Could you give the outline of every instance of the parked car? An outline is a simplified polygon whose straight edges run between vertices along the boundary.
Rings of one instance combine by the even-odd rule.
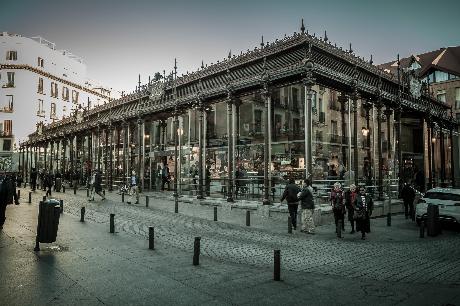
[[[452,188],[434,188],[427,191],[424,196],[419,202],[416,206],[416,221],[419,226],[421,221],[426,219],[427,215],[427,209],[429,204],[437,205],[439,208],[439,216],[441,221],[444,222],[454,223],[460,226],[460,189]]]

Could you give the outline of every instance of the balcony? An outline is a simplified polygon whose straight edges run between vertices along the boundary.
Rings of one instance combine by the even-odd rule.
[[[0,114],[1,112],[6,113],[13,113],[13,107],[11,106],[5,106],[2,108],[0,108]]]
[[[14,136],[11,131],[0,131],[0,138],[13,138]]]

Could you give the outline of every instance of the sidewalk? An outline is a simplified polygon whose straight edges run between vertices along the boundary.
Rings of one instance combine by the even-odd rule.
[[[426,284],[373,280],[359,277],[347,278],[315,272],[290,271],[285,269],[285,252],[281,251],[282,261],[282,282],[272,281],[272,264],[265,266],[235,263],[206,256],[200,257],[200,266],[192,266],[193,240],[188,241],[188,249],[172,247],[161,235],[156,241],[154,250],[148,250],[148,242],[145,238],[125,232],[121,226],[117,234],[108,233],[108,223],[79,222],[79,218],[65,210],[61,217],[57,242],[52,244],[41,244],[41,252],[33,253],[36,225],[37,206],[35,202],[42,194],[34,194],[34,204],[26,204],[24,189],[20,206],[9,205],[7,211],[7,220],[0,236],[0,293],[3,305],[103,305],[295,305],[440,305],[449,303],[460,305],[460,283],[452,284],[432,283]],[[416,230],[407,228],[398,223],[403,233],[400,242],[398,237],[382,237],[380,249],[396,239],[401,245],[410,240]],[[242,233],[237,225],[225,229],[238,235]],[[441,237],[448,246],[455,237],[447,233],[447,238]],[[127,209],[145,211],[140,207],[125,204]],[[375,231],[381,233],[380,222],[376,221]],[[331,229],[329,225],[318,229],[320,233]],[[204,224],[213,225],[212,221],[197,219]],[[324,236],[319,233],[315,239],[324,240]],[[450,252],[454,257],[459,253]],[[192,220],[197,217],[185,217]],[[427,240],[423,244],[433,243]],[[381,236],[375,233],[375,238]]]

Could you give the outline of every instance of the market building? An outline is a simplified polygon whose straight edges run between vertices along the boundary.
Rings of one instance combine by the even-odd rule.
[[[66,172],[74,169],[85,177],[92,168],[101,170],[108,189],[113,189],[128,178],[133,170],[140,174],[143,189],[160,190],[167,187],[162,181],[163,168],[168,167],[174,194],[194,194],[198,199],[210,196],[226,197],[229,202],[239,198],[257,198],[267,205],[281,194],[287,178],[312,178],[319,198],[327,201],[329,186],[337,180],[347,186],[352,183],[364,185],[379,199],[390,189],[396,193],[399,185],[420,171],[426,179],[423,188],[438,185],[453,185],[456,181],[448,167],[454,168],[458,146],[447,154],[447,148],[457,136],[457,123],[448,106],[431,96],[427,86],[407,70],[397,69],[397,73],[387,72],[358,56],[351,50],[344,50],[330,43],[327,39],[308,34],[302,24],[301,32],[269,43],[262,41],[259,47],[237,56],[229,54],[224,60],[179,77],[176,64],[171,74],[137,87],[136,92],[90,110],[77,110],[69,117],[40,128],[21,144],[21,163],[25,172],[33,165],[46,170]],[[434,178],[432,169],[437,165],[445,170]],[[431,146],[434,136],[445,140],[438,146]],[[438,161],[432,158],[437,154],[445,156]]]

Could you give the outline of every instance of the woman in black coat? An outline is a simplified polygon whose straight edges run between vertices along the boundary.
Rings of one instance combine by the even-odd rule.
[[[365,234],[370,232],[370,216],[372,215],[373,205],[373,201],[371,197],[366,194],[364,187],[361,187],[357,196],[355,208],[356,230],[362,233],[361,239],[364,240],[365,238]]]

